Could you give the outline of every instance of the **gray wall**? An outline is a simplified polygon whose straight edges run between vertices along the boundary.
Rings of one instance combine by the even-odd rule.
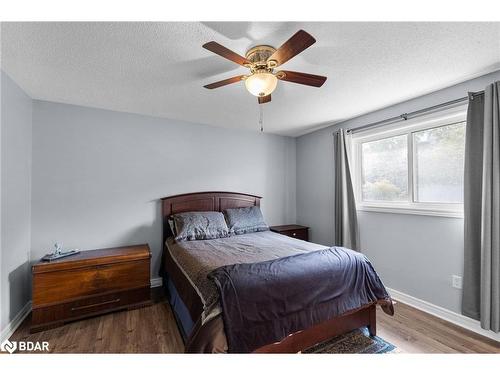
[[[460,312],[461,291],[451,287],[451,274],[462,275],[463,263],[463,219],[369,212],[358,211],[362,251],[371,259],[386,285],[397,290],[456,312]],[[334,125],[297,138],[297,192],[297,222],[311,227],[310,233],[313,241],[328,245],[333,244],[334,235],[333,208],[333,132],[340,127],[353,128],[401,114],[465,96],[468,91],[482,90],[487,84],[500,79],[500,70],[493,73],[405,102]]]
[[[0,331],[3,332],[7,325],[30,299],[30,282],[29,259],[31,228],[30,224],[31,218],[30,198],[31,194],[31,163],[32,141],[32,101],[5,73],[1,72],[1,199],[1,235],[0,289],[1,295],[0,306]]]
[[[33,110],[32,259],[37,259],[49,250],[56,239],[66,248],[88,249],[138,243],[149,243],[153,253],[153,278],[158,274],[161,251],[161,227],[159,198],[175,194],[211,190],[223,190],[251,193],[263,196],[262,205],[263,213],[269,224],[295,222],[295,139],[255,132],[239,131],[144,116],[34,100]]]

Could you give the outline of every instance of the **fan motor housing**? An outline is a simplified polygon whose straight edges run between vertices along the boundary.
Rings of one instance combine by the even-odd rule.
[[[274,47],[266,45],[259,45],[254,47],[247,51],[245,56],[247,60],[248,60],[255,66],[266,66],[267,68],[269,58],[276,50]]]

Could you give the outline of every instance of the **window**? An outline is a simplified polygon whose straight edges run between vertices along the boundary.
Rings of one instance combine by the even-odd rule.
[[[402,135],[373,141],[362,143],[361,147],[362,163],[362,197],[364,201],[408,201],[407,143],[406,136]]]
[[[413,133],[414,154],[415,194],[415,202],[423,202],[463,203],[463,186],[465,135],[465,122],[458,123],[442,126]]]
[[[461,107],[406,121],[394,125],[352,134],[352,144],[353,156],[352,161],[357,205],[360,210],[422,214],[459,217],[463,216],[463,184],[465,137],[465,108]]]

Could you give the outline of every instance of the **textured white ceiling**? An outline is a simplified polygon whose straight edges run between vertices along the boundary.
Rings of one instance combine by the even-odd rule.
[[[214,90],[203,89],[203,85],[225,78],[246,73],[246,69],[209,52],[201,47],[207,41],[214,40],[243,55],[247,49],[257,44],[269,44],[277,47],[301,28],[312,34],[318,42],[284,65],[284,69],[324,75],[329,78],[321,89],[283,82],[279,82],[271,103],[264,105],[264,125],[267,132],[296,136],[324,124],[330,124],[433,91],[500,68],[500,23],[249,23],[245,22],[229,23],[48,23],[42,23],[3,23],[1,31],[2,67],[32,98],[163,117],[232,128],[243,128],[258,131],[259,110],[257,100],[246,91],[242,82]]]

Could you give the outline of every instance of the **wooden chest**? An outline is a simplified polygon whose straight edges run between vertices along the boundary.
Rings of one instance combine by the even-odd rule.
[[[78,319],[127,308],[135,308],[150,304],[150,262],[151,254],[148,244],[123,247],[86,251],[73,256],[50,262],[39,262],[32,267],[33,282],[32,313],[32,332],[54,327]]]

